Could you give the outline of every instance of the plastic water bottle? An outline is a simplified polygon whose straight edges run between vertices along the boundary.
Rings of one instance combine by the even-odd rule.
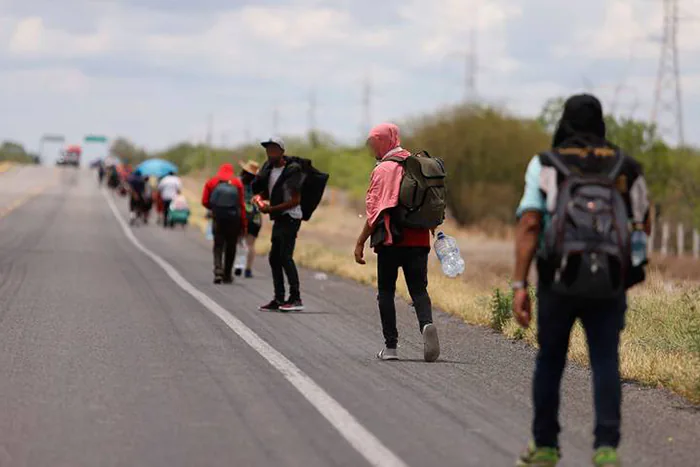
[[[631,246],[632,266],[637,267],[641,265],[646,261],[647,257],[647,237],[646,233],[642,230],[635,229],[632,233],[631,238]]]
[[[442,231],[437,234],[437,238],[434,246],[436,254],[440,262],[443,273],[447,276],[453,278],[463,273],[465,268],[465,263],[460,254],[460,251],[456,241],[453,237],[446,235]]]
[[[214,238],[213,233],[213,229],[212,222],[210,219],[207,223],[206,231],[205,233],[205,237],[207,241],[213,241]]]
[[[246,268],[248,251],[249,251],[247,243],[242,239],[238,243],[236,255],[234,261],[234,269],[238,269],[242,270]]]

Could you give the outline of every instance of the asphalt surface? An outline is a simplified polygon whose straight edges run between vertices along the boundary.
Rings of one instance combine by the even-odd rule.
[[[264,260],[258,262],[255,279],[239,281],[233,286],[213,286],[209,245],[197,231],[166,231],[153,225],[132,229],[136,241],[175,268],[169,273],[126,236],[91,172],[25,166],[0,175],[0,401],[0,466],[129,466],[366,466],[375,458],[375,465],[440,466],[509,466],[528,439],[531,413],[529,393],[534,350],[440,313],[436,317],[443,349],[440,362],[424,364],[418,327],[406,303],[399,304],[402,362],[379,362],[373,358],[381,343],[374,290],[337,278],[317,280],[313,272],[301,272],[306,312],[290,314],[260,313],[256,307],[271,298],[271,278]],[[700,411],[667,392],[625,384],[623,451],[626,466],[700,466]],[[564,385],[563,423],[564,466],[590,465],[592,417],[589,374],[585,369],[570,365]],[[203,294],[196,298],[172,279],[172,273]],[[235,321],[225,322],[211,310],[220,306]],[[114,197],[120,216],[126,216],[126,200]]]

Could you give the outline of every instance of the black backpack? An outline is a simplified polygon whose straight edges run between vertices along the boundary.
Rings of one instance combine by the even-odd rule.
[[[557,199],[551,222],[545,229],[544,246],[540,254],[552,273],[552,290],[563,295],[585,298],[616,298],[626,289],[626,278],[631,262],[631,239],[628,210],[624,199],[615,182],[621,172],[625,159],[622,153],[615,151],[616,162],[607,173],[581,173],[563,161],[560,154],[552,152],[540,154],[542,164],[548,163],[556,169],[563,181],[559,185]]]
[[[239,194],[239,190],[237,186],[230,181],[222,180],[215,186],[210,195],[209,202],[214,218],[221,219],[235,219],[241,217],[241,210]]]

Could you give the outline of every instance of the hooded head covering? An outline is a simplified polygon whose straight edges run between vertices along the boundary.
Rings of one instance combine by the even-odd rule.
[[[611,146],[606,139],[606,127],[601,102],[591,94],[579,94],[571,97],[566,101],[563,113],[553,137],[552,147]]]
[[[225,180],[232,178],[235,174],[235,172],[232,164],[230,163],[225,163],[220,165],[220,167],[217,173],[217,178],[219,178]]]
[[[369,134],[368,139],[374,141],[381,157],[382,158],[386,157],[389,152],[396,150],[395,153],[403,151],[400,145],[400,138],[398,126],[392,123],[381,123],[371,129]]]

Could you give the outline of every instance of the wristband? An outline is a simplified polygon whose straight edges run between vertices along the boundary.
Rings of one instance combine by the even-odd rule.
[[[527,281],[513,281],[511,284],[511,289],[514,290],[527,289],[528,285]]]

